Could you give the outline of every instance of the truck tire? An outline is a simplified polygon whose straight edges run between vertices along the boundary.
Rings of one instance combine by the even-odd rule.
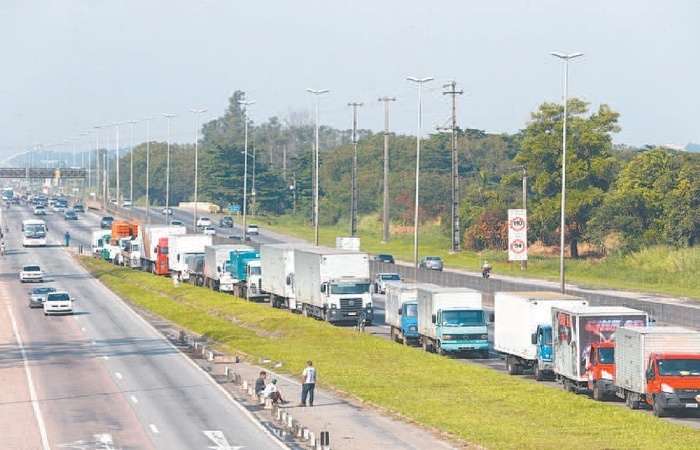
[[[660,404],[660,403],[655,396],[654,398],[653,407],[653,412],[655,417],[660,418],[666,417],[667,416],[667,412],[666,411]]]
[[[542,370],[540,370],[539,366],[536,362],[533,369],[536,381],[540,381],[538,382],[544,381],[545,378],[544,373]]]
[[[513,357],[509,354],[506,358],[507,371],[509,375],[517,375],[518,373],[518,369]]]
[[[445,350],[442,347],[439,341],[437,341],[435,347],[436,347],[435,350],[436,353],[441,356],[445,356],[446,354]]]
[[[593,399],[596,401],[603,401],[605,397],[604,393],[602,392],[598,383],[597,382],[594,384],[593,391]]]
[[[628,391],[626,392],[625,393],[625,402],[628,407],[633,410],[639,409],[639,402],[636,398],[636,394]]]

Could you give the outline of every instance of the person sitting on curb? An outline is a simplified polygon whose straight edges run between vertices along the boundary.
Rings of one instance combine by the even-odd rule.
[[[265,388],[263,392],[265,396],[271,399],[273,403],[278,403],[283,404],[288,403],[283,400],[281,395],[277,389],[276,382],[277,384],[277,379],[272,379],[270,383]]]
[[[261,371],[257,380],[256,378],[255,387],[255,392],[258,396],[259,395],[266,389],[265,379],[266,381],[266,371]]]

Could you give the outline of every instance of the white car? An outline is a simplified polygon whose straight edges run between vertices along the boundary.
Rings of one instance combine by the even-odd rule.
[[[198,228],[204,228],[210,226],[212,226],[212,222],[210,218],[206,217],[201,217],[197,219],[196,226]]]
[[[259,235],[259,228],[258,226],[254,224],[249,224],[251,225],[247,225],[246,232],[246,234],[253,235]]]
[[[169,208],[163,208],[162,210],[162,214],[165,215],[172,215],[173,213],[173,212],[172,208],[171,208],[167,207]]]
[[[73,299],[68,292],[53,292],[48,294],[43,304],[44,311],[44,315],[55,314],[73,314]]]
[[[212,226],[205,226],[203,229],[203,234],[212,236],[216,235],[216,231],[214,227]]]
[[[132,201],[129,199],[124,199],[123,202],[122,206],[125,207],[131,207],[132,205]]]
[[[44,274],[42,270],[39,265],[25,265],[22,269],[19,274],[19,278],[21,283],[30,282],[43,282],[43,278]]]
[[[35,207],[33,213],[35,215],[46,215],[46,208],[42,205],[38,205],[36,206]]]

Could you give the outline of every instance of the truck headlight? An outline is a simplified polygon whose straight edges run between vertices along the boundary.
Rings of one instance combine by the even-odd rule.
[[[337,309],[337,305],[335,304],[331,304],[330,307],[331,305],[331,309]]]
[[[674,388],[667,384],[663,383],[662,385],[661,383],[661,388],[662,392],[670,394],[676,393],[675,392]]]
[[[454,340],[454,336],[452,335],[447,334],[443,334],[442,336],[442,340]]]
[[[409,326],[409,331],[417,331],[417,326]]]
[[[481,336],[481,340],[488,340],[488,334],[484,334],[482,335]]]

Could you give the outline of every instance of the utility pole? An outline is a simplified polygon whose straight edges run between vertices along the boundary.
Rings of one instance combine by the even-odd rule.
[[[389,148],[388,144],[389,132],[389,102],[397,100],[393,97],[380,97],[378,101],[384,101],[385,117],[384,144],[384,159],[383,194],[383,234],[382,243],[388,243],[390,238],[389,235],[390,208],[389,199]]]
[[[351,236],[357,236],[357,220],[358,206],[357,183],[357,110],[358,106],[362,106],[364,105],[361,103],[352,102],[347,105],[353,107],[353,132],[352,136],[353,144],[352,178],[351,218]]]
[[[460,204],[459,199],[459,174],[458,165],[457,136],[456,101],[456,96],[463,94],[463,91],[457,91],[456,87],[457,83],[456,80],[442,86],[448,90],[442,93],[445,95],[452,95],[452,123],[450,127],[443,127],[452,131],[452,137],[451,141],[452,149],[452,250],[454,252],[460,252],[460,239],[459,208]]]
[[[526,165],[522,165],[522,209],[527,212],[527,169]],[[527,260],[521,260],[521,270],[527,270]],[[529,223],[529,217],[528,220]]]

